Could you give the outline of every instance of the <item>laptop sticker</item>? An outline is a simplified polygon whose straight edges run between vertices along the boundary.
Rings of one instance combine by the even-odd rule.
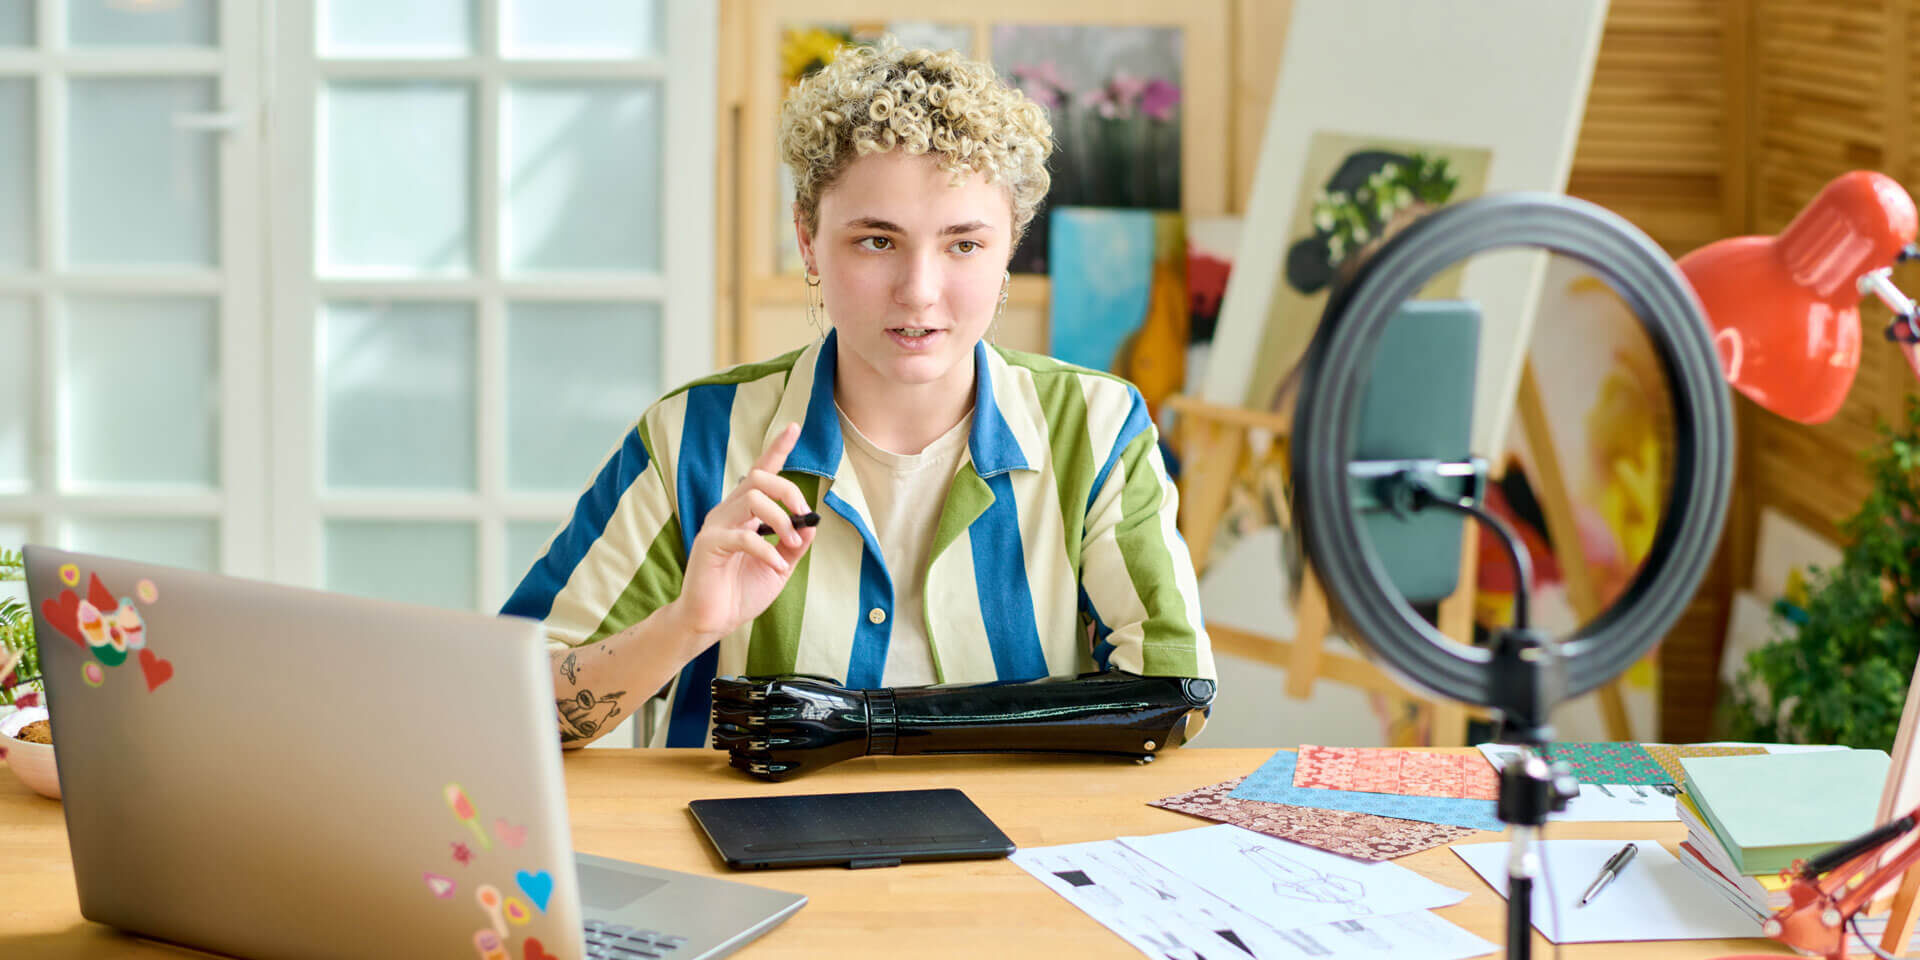
[[[516,873],[515,877],[517,885],[542,912],[546,911],[554,886],[553,876],[547,871],[530,872],[522,870]]]
[[[523,944],[524,955],[523,960],[559,960],[559,958],[545,950],[544,946],[538,938],[530,937]]]
[[[422,878],[433,895],[441,899],[451,899],[456,889],[455,881],[450,878],[430,872],[424,872]]]
[[[111,628],[111,636],[128,651],[139,651],[145,647],[146,641],[144,621],[130,598],[121,598],[114,622]]]
[[[61,581],[70,587],[78,586],[80,572],[77,565],[69,563],[61,566],[58,571]]]
[[[465,843],[457,842],[452,842],[452,857],[462,865],[470,865],[472,860],[473,855],[471,850]]]
[[[503,933],[497,933],[491,929],[482,929],[474,935],[473,941],[481,960],[511,960],[510,954],[506,950]]]
[[[150,693],[173,678],[174,663],[147,649],[148,635],[144,617],[131,597],[116,597],[96,573],[88,576],[87,595],[82,599],[72,588],[42,602],[41,611],[50,626],[93,654],[94,662],[83,668],[86,681],[92,687],[104,686],[106,675],[100,667],[119,667],[136,653],[147,688]],[[134,593],[143,598],[158,598],[158,588],[149,580],[142,580]],[[78,583],[81,573],[73,564],[61,570],[61,579],[71,586]]]
[[[141,579],[136,586],[136,594],[142,603],[152,604],[158,601],[158,587],[149,579]]]
[[[508,897],[504,902],[503,909],[504,915],[508,922],[515,926],[522,926],[528,923],[532,918],[532,913],[524,902],[516,897]]]
[[[171,661],[161,658],[149,649],[141,649],[139,653],[139,661],[150,693],[171,679],[174,673],[174,668]]]
[[[117,624],[109,621],[108,616],[92,600],[80,600],[77,605],[77,622],[89,648],[100,662],[108,666],[118,666],[126,661],[127,653],[124,642],[119,638]],[[118,603],[108,609],[117,621]]]
[[[507,935],[507,929],[502,910],[502,898],[497,888],[490,884],[484,884],[476,889],[476,900],[481,908],[488,916],[492,924],[492,929],[503,938]]]
[[[478,839],[482,850],[491,849],[491,843],[479,821],[478,816],[472,803],[458,783],[448,783],[445,788],[445,797],[456,818],[466,823]]]
[[[508,848],[519,849],[523,844],[527,835],[527,829],[525,825],[515,826],[503,817],[495,820],[495,834]]]

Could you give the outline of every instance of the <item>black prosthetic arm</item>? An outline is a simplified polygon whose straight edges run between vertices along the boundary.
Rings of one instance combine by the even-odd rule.
[[[1204,727],[1215,688],[1211,680],[1136,676],[1116,670],[1096,674],[1014,683],[850,690],[828,678],[799,676],[715,679],[713,747],[728,750],[734,767],[770,780],[856,756],[1001,752],[1077,753],[1150,761],[1157,752],[1187,743]]]

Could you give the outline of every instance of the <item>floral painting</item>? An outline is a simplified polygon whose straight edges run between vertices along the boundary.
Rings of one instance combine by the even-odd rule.
[[[1057,145],[1048,167],[1053,178],[1047,205],[1178,211],[1181,205],[1182,30],[1166,27],[1002,24],[993,27],[991,58],[996,70],[1049,112]],[[1025,273],[1048,273],[1050,223],[1047,206],[1043,206],[1013,260],[1012,270]]]

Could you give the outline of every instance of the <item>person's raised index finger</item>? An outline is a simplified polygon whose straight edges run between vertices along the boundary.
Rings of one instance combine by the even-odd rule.
[[[791,422],[773,440],[756,463],[757,468],[772,473],[778,473],[783,467],[787,457],[797,444],[800,428],[798,422]]]

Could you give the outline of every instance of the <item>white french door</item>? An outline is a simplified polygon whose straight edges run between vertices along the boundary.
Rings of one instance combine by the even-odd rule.
[[[0,0],[0,544],[48,542],[207,569],[266,573],[265,343],[268,331],[261,314],[259,6],[249,0]]]
[[[291,0],[278,34],[274,180],[288,186],[286,243],[274,251],[275,568],[282,577],[334,589],[451,607],[495,609],[562,520],[605,455],[662,389],[712,367],[715,11],[697,0],[414,0],[407,18],[391,18],[392,0]]]
[[[35,541],[454,608],[494,610],[630,423],[661,390],[712,368],[715,10],[703,0],[0,0],[0,546]]]

